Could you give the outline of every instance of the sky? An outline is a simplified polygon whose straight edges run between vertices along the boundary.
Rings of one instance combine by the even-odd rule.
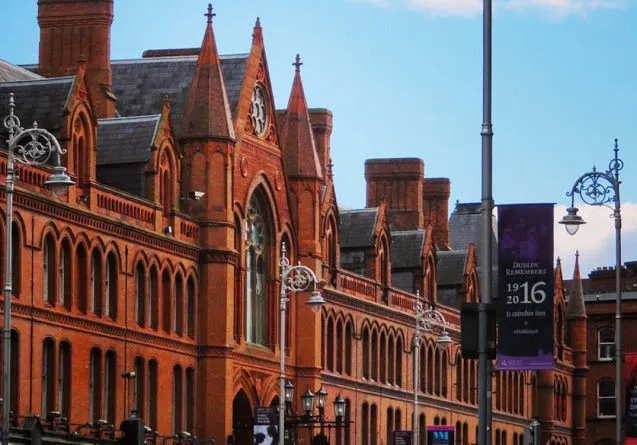
[[[482,45],[482,0],[218,0],[213,3],[216,14],[213,24],[220,54],[244,53],[250,50],[252,28],[258,15],[261,21],[276,107],[283,108],[287,104],[294,72],[292,63],[297,52],[301,54],[303,82],[309,107],[329,108],[335,115],[331,146],[338,203],[345,208],[365,207],[364,161],[369,158],[418,157],[425,161],[425,176],[451,178],[450,212],[456,203],[481,201]],[[555,220],[561,219],[570,201],[566,194],[578,177],[594,167],[604,171],[613,155],[613,138],[619,138],[620,156],[625,164],[622,174],[623,261],[637,260],[637,190],[634,183],[637,170],[637,130],[635,110],[637,105],[637,33],[637,0],[494,0],[493,29],[493,196],[496,204],[531,203],[556,203]],[[201,44],[205,27],[206,0],[115,0],[115,15],[111,39],[112,59],[139,58],[145,49],[195,47]],[[572,276],[575,250],[579,250],[582,275],[597,267],[615,265],[615,231],[610,209],[586,206],[575,201],[587,223],[573,238],[555,224],[555,255],[561,257],[565,279]],[[3,37],[0,41],[0,58],[18,65],[38,62],[37,0],[21,0],[4,5]]]

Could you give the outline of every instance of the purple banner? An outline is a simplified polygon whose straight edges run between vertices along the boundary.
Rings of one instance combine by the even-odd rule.
[[[553,228],[554,204],[519,204],[517,205],[498,205],[498,292],[497,305],[498,341],[497,370],[533,370],[552,369],[554,365],[553,346],[553,314],[554,282],[553,259]]]

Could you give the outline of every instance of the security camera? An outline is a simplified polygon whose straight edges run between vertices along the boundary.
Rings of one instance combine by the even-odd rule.
[[[200,200],[204,195],[205,197],[205,192],[199,191],[191,191],[189,194],[189,198],[196,200]]]

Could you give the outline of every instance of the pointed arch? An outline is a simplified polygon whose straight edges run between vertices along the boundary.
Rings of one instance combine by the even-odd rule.
[[[246,255],[245,314],[246,340],[251,343],[266,345],[273,343],[274,333],[272,320],[274,319],[272,295],[270,289],[275,283],[273,278],[276,271],[276,241],[275,236],[277,232],[275,227],[276,221],[267,192],[266,187],[258,187],[253,191],[248,204],[248,213],[246,221],[247,237]]]
[[[73,255],[71,245],[71,241],[68,236],[63,235],[59,243],[58,259],[57,263],[58,269],[58,277],[57,281],[58,287],[58,300],[59,304],[69,310],[72,308],[72,273]]]
[[[395,362],[395,382],[398,387],[403,387],[403,374],[402,376],[403,368],[404,338],[402,331],[398,330],[396,335]]]

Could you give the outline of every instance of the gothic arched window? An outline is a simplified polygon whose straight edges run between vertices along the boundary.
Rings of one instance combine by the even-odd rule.
[[[251,343],[266,344],[267,320],[267,284],[269,279],[268,274],[271,262],[270,235],[269,221],[263,199],[260,194],[255,193],[250,200],[246,228],[247,245],[246,250],[246,340]]]

